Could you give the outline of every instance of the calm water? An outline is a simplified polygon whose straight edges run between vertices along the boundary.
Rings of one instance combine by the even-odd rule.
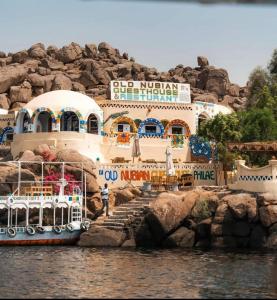
[[[0,298],[96,298],[100,297],[107,298],[126,298],[130,297],[139,298],[147,297],[152,298],[210,298],[214,297],[219,298],[223,297],[227,298],[238,297],[258,298],[262,297],[273,298],[277,296],[274,292],[274,285],[272,281],[275,265],[277,269],[277,256],[273,253],[235,253],[170,250],[163,251],[153,250],[92,249],[73,247],[24,247],[20,248],[4,247],[0,249]]]

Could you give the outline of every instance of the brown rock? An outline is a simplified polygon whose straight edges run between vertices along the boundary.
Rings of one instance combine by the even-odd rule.
[[[229,209],[228,210],[228,205],[226,203],[222,202],[218,207],[216,211],[215,216],[213,222],[217,224],[227,223],[231,223],[233,222],[233,218],[231,213]]]
[[[206,93],[204,94],[198,95],[193,98],[194,103],[195,102],[198,101],[212,103],[218,103],[218,97],[216,95],[208,93]]]
[[[10,105],[10,102],[7,96],[7,94],[0,94],[0,108],[8,110]]]
[[[215,92],[216,94],[220,96],[224,96],[226,94],[226,90],[227,86],[229,83],[229,79],[227,71],[223,69],[210,69],[209,71],[207,80],[206,85],[206,89],[211,92]]]
[[[10,87],[19,83],[23,81],[25,78],[27,74],[27,69],[22,65],[11,65],[1,68],[0,69],[0,93],[5,93]]]
[[[207,58],[202,56],[198,56],[197,58],[198,66],[202,68],[203,68],[209,65],[208,59]]]
[[[86,90],[86,89],[81,83],[77,82],[73,82],[72,85],[72,89],[73,91],[82,92],[84,93]]]
[[[20,86],[12,86],[10,89],[10,97],[11,103],[18,102],[24,103],[28,103],[30,101],[32,94],[32,90],[31,86],[29,82],[25,82]]]
[[[0,52],[0,58],[6,58],[6,56],[5,52],[1,51]]]
[[[91,58],[95,58],[97,55],[98,50],[97,49],[97,45],[93,44],[86,44],[85,47],[85,52],[87,57]]]
[[[72,88],[72,83],[70,79],[64,75],[60,74],[59,74],[55,76],[52,87],[52,90],[71,90]]]
[[[83,163],[84,171],[85,171],[91,175],[94,176],[95,165],[93,161],[86,157],[82,155],[78,152],[74,150],[68,149],[64,149],[66,150],[61,150],[57,152],[57,161],[74,162],[78,162]],[[69,164],[71,163],[67,164],[73,166],[71,167],[76,167],[76,164]],[[78,167],[80,169],[81,167],[81,163]]]
[[[69,45],[64,47],[58,51],[57,55],[59,60],[60,60],[64,63],[69,63],[81,58],[82,54],[82,50],[80,46],[76,43],[73,42]]]
[[[252,195],[244,193],[242,194],[228,195],[223,198],[223,201],[226,201],[231,212],[235,219],[242,219],[246,217],[248,217],[248,222],[255,221],[257,218],[257,205],[256,198],[250,196]]]
[[[47,48],[47,54],[52,57],[55,58],[57,57],[59,49],[55,46],[51,45]]]
[[[82,234],[78,243],[79,246],[86,247],[120,247],[126,238],[126,234],[124,232],[107,229],[103,227],[91,226],[88,231]]]
[[[39,59],[38,60],[43,58],[47,56],[47,54],[45,50],[43,48],[39,47],[34,47],[36,48],[31,48],[29,51],[29,56],[35,59]]]
[[[234,97],[239,97],[240,95],[240,87],[236,84],[230,84],[227,86],[227,90],[228,94]]]
[[[98,46],[98,50],[101,54],[105,54],[106,57],[110,57],[118,55],[117,54],[117,53],[116,49],[115,49],[107,43],[105,42],[101,42]]]
[[[164,243],[163,242],[164,247],[174,247],[189,248],[193,247],[195,239],[195,235],[194,231],[187,229],[189,228],[183,227],[181,227],[178,229],[166,239]]]
[[[12,61],[15,63],[23,63],[27,60],[28,56],[28,52],[25,50],[21,51],[20,51],[12,55]]]
[[[269,206],[264,206],[259,208],[259,213],[261,222],[263,226],[268,227],[277,222],[277,205],[267,205]]]

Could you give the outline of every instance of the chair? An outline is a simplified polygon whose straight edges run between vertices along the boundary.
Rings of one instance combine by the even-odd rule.
[[[166,187],[168,190],[172,189],[172,186],[177,183],[178,183],[178,177],[176,176],[167,176],[166,179]]]
[[[112,159],[112,163],[125,163],[125,158],[123,157],[114,157],[116,158]]]
[[[194,183],[193,176],[192,174],[182,174],[180,180],[179,179],[179,183],[182,187],[189,186],[193,186],[193,181]]]
[[[158,176],[152,176],[151,179],[151,188],[156,189],[158,190],[160,186],[160,177]]]

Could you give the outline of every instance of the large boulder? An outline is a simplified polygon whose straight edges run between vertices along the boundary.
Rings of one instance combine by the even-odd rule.
[[[52,90],[71,90],[72,88],[72,83],[70,79],[66,76],[62,74],[59,74],[55,76],[52,87]]]
[[[61,150],[56,153],[57,159],[57,161],[72,162],[78,162],[83,164],[84,171],[85,171],[90,174],[90,175],[95,176],[94,170],[96,169],[94,162],[90,159],[84,156],[77,151],[76,150],[68,149],[63,149],[65,150]],[[79,165],[75,164],[68,163],[67,165],[69,165],[75,168],[80,169],[82,168],[82,165],[80,163]]]
[[[45,47],[41,45],[43,44],[38,44],[34,45],[28,50],[29,56],[35,59],[38,59],[39,60],[47,56],[47,52],[46,54]]]
[[[193,247],[195,240],[195,235],[194,231],[187,229],[189,228],[183,227],[181,227],[178,229],[165,240],[163,244],[164,247],[174,247],[189,248]]]
[[[88,231],[82,234],[78,243],[79,246],[88,247],[118,247],[122,245],[126,238],[126,234],[122,231],[118,231],[112,230],[102,227],[92,226]]]
[[[115,49],[107,43],[105,42],[101,42],[98,46],[98,51],[103,54],[104,54],[108,57],[116,56],[117,54],[117,53],[116,49]]]
[[[95,58],[97,55],[98,50],[97,49],[97,45],[93,44],[86,44],[85,47],[85,52],[87,57],[91,58]]]
[[[59,60],[60,60],[65,63],[69,63],[74,61],[82,57],[82,50],[80,46],[76,43],[72,42],[71,44],[60,49],[57,54]]]
[[[226,94],[226,90],[228,86],[229,82],[229,79],[227,71],[223,69],[215,69],[211,68],[208,73],[206,85],[205,87],[208,91],[213,92],[220,96],[224,96]]]
[[[275,223],[277,223],[277,205],[270,205],[266,206],[263,206],[259,208],[259,210],[260,220],[263,226],[268,227]]]
[[[202,68],[203,68],[209,65],[208,59],[206,57],[202,56],[198,56],[197,58],[198,66]]]
[[[249,222],[251,222],[257,220],[258,214],[257,203],[256,198],[252,197],[250,194],[244,193],[240,193],[242,194],[229,195],[225,196],[222,200],[227,202],[229,210],[230,210],[232,214],[235,219],[242,219],[247,218]]]
[[[25,65],[11,65],[4,67],[0,68],[0,93],[5,93],[10,87],[22,82],[25,78],[27,74],[27,69],[23,66]]]
[[[147,217],[147,220],[151,228],[151,229],[155,230],[156,227],[160,230],[165,234],[177,227],[186,217],[190,215],[192,209],[195,204],[196,200],[199,196],[198,192],[193,191],[185,193],[181,195],[176,195],[172,193],[161,193],[158,198],[152,201],[150,205],[150,211]]]
[[[0,108],[8,110],[10,106],[10,102],[7,96],[7,94],[0,94]]]
[[[28,52],[26,50],[22,50],[22,51],[17,52],[12,55],[12,59],[13,63],[23,63],[27,60],[28,56]]]
[[[32,94],[32,88],[29,82],[25,81],[24,83],[19,86],[12,86],[10,89],[10,97],[11,103],[19,102],[22,103],[27,103],[31,100]]]

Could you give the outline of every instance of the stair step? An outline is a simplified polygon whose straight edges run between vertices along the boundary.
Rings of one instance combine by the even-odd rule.
[[[124,218],[112,217],[114,218],[111,217],[106,220],[104,222],[108,220],[116,222],[118,221],[121,222],[126,222],[130,219],[128,218]]]
[[[108,221],[109,220],[105,221],[104,220],[103,225],[107,225],[118,226],[116,227],[120,226],[124,226],[126,224],[123,222],[118,222]]]
[[[124,226],[120,227],[119,226],[105,225],[100,226],[111,230],[122,231],[124,230]]]

